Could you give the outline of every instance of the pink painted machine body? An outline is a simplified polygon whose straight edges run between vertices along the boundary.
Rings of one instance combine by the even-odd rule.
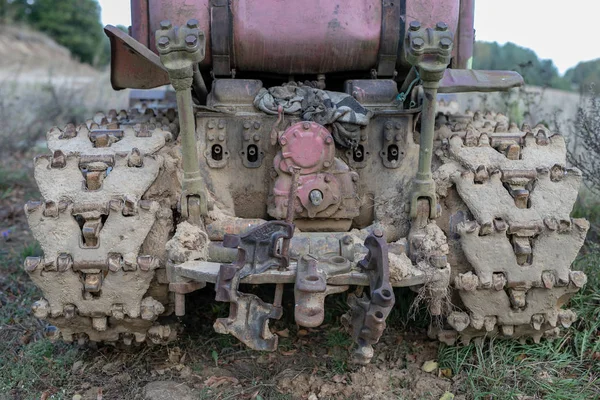
[[[319,0],[230,0],[231,23],[230,42],[231,65],[236,71],[273,73],[278,74],[312,74],[338,72],[363,72],[376,68],[381,42],[384,17],[384,3],[390,0],[349,0],[341,1]],[[201,69],[210,69],[213,63],[211,48],[211,12],[213,4],[226,4],[226,0],[131,0],[132,12],[132,37],[156,53],[154,34],[162,20],[169,20],[175,25],[180,25],[192,18],[197,19],[207,38],[206,56],[201,65]],[[424,26],[433,26],[440,21],[446,22],[450,30],[460,34],[461,30],[472,36],[472,17],[469,26],[459,23],[459,15],[469,15],[462,12],[466,4],[472,10],[472,0],[398,0],[401,4],[401,23],[397,65],[407,67],[402,55],[403,29],[412,21],[419,21]],[[459,68],[471,57],[456,46],[455,53],[460,58],[453,61]]]

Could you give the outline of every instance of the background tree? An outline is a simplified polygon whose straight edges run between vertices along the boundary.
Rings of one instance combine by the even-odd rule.
[[[578,63],[576,67],[570,69],[565,73],[565,78],[577,86],[582,93],[588,92],[591,87],[594,93],[598,96],[600,88],[600,59],[583,62]]]
[[[104,34],[100,19],[101,9],[96,0],[0,0],[0,19],[5,23],[23,23],[37,30],[45,33],[57,42],[70,50],[73,55],[83,62],[95,65],[104,65],[109,61],[107,44],[108,40]],[[125,1],[123,6],[128,6]]]
[[[507,43],[501,46],[496,42],[476,42],[474,49],[474,57],[473,68],[478,69],[501,70],[513,70],[519,72],[523,77],[526,83],[531,85],[569,90],[571,87],[571,83],[559,76],[558,70],[551,60],[540,60],[533,50],[519,46],[513,43]]]

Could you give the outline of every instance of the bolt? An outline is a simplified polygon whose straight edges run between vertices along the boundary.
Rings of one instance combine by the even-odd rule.
[[[331,166],[331,162],[327,161],[326,160],[323,164],[325,168],[327,168]]]
[[[186,44],[191,47],[196,45],[197,43],[197,37],[194,35],[187,35],[185,39]]]
[[[419,21],[411,21],[409,27],[410,30],[413,31],[418,31],[421,27],[421,25]]]
[[[310,129],[310,123],[308,122],[304,122],[302,126],[303,126],[303,129],[308,130]]]
[[[325,140],[325,143],[329,144],[333,142],[333,138],[331,136],[327,136]]]
[[[386,142],[387,141],[391,141],[393,136],[392,137],[392,133],[391,132],[387,132],[385,135]]]
[[[375,229],[374,229],[372,233],[373,233],[373,235],[380,238],[383,237],[383,231],[381,229],[377,228]]]
[[[398,134],[395,136],[395,140],[398,141],[400,141],[402,137],[400,136],[402,135]]]
[[[256,121],[257,122],[254,122],[253,126],[255,130],[256,130],[260,129],[261,125],[260,122]]]
[[[328,183],[331,182],[331,177],[328,175],[327,174],[324,178],[324,181]]]
[[[222,134],[221,133],[218,137],[219,142],[220,141],[224,141],[225,140],[225,136]]]
[[[281,137],[280,140],[280,144],[283,146],[287,144],[287,140],[283,137]]]
[[[187,23],[187,27],[191,29],[195,29],[199,27],[199,21],[196,19],[189,19]]]
[[[213,122],[211,120],[207,125],[208,129],[213,129],[215,126]]]
[[[436,30],[439,31],[446,31],[448,29],[448,25],[444,22],[441,22],[441,21],[436,24]]]
[[[353,242],[353,240],[351,236],[347,235],[342,238],[342,243],[345,245],[351,245]]]
[[[225,122],[224,120],[220,120],[218,124],[218,128],[220,129],[224,129],[225,127]]]
[[[352,175],[352,180],[353,182],[357,182],[359,180],[359,176],[357,175]]]
[[[414,38],[412,42],[412,46],[416,49],[421,49],[424,45],[425,43],[423,39],[421,38]]]
[[[448,38],[442,38],[440,41],[440,45],[442,49],[449,49],[452,44],[452,40]]]
[[[256,142],[260,141],[260,139],[259,135],[255,134],[253,137],[253,140]]]
[[[385,128],[387,130],[391,130],[392,128],[392,123],[388,121],[387,123],[386,121]]]
[[[162,48],[164,48],[168,46],[170,42],[169,38],[165,36],[161,37],[160,37],[158,41],[158,46]]]
[[[318,206],[322,203],[323,199],[323,193],[319,190],[317,189],[313,189],[309,194],[309,198],[311,202],[314,206]]]
[[[168,30],[172,28],[172,25],[170,21],[168,20],[164,20],[160,22],[161,31],[162,30]]]
[[[247,121],[243,123],[243,128],[247,130],[248,129],[250,129],[251,124],[249,124],[251,123]]]

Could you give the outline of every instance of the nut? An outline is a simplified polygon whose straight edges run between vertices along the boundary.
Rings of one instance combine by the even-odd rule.
[[[164,20],[160,22],[160,26],[162,30],[168,30],[172,28],[172,25],[170,21],[168,20]]]
[[[199,26],[199,21],[196,19],[191,19],[187,21],[187,27],[191,29],[197,29]]]
[[[196,45],[198,40],[197,41],[197,37],[194,35],[187,35],[185,39],[186,45],[190,46],[191,47]]]
[[[164,36],[162,37],[160,37],[157,43],[159,47],[163,48],[167,47],[170,43],[170,41],[168,37]]]
[[[424,45],[425,43],[423,39],[421,38],[416,38],[412,40],[412,44],[413,48],[417,49],[421,49]]]
[[[442,49],[449,49],[452,44],[452,40],[451,40],[448,38],[442,38],[440,41],[440,45]],[[414,45],[414,40],[413,43]]]
[[[412,31],[418,31],[421,27],[421,25],[419,21],[411,21],[409,25],[409,29]]]
[[[441,22],[441,21],[436,24],[436,30],[439,31],[447,31],[448,27],[448,26],[445,22]]]

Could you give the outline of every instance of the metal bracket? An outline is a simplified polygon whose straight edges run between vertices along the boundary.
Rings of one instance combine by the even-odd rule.
[[[208,165],[212,168],[222,168],[226,166],[230,155],[227,145],[227,136],[226,121],[222,119],[217,121],[213,120],[208,120],[206,124],[206,149],[204,153]]]
[[[303,256],[298,262],[294,289],[295,301],[295,320],[298,325],[306,327],[316,327],[322,325],[325,315],[324,304],[326,295],[343,292],[348,290],[349,286],[335,286],[327,285],[326,281],[327,277],[327,270],[318,269],[318,260],[311,255]],[[338,265],[339,272],[345,272],[350,270],[350,266],[348,262],[340,269]],[[332,271],[336,270],[335,265]]]
[[[241,293],[236,290],[240,279],[239,273],[236,273],[230,282],[231,286],[230,297],[230,314],[228,318],[221,318],[217,319],[213,326],[217,333],[233,335],[246,345],[255,350],[273,351],[277,349],[278,341],[278,337],[270,332],[268,325],[268,319],[280,319],[282,315],[282,309],[271,304],[265,303],[258,297],[254,295]]]
[[[245,167],[250,168],[259,168],[262,164],[265,154],[261,147],[261,134],[260,130],[262,125],[259,121],[245,121],[243,124],[243,145],[242,150],[239,151],[240,156]]]
[[[435,219],[437,215],[437,199],[431,170],[437,98],[437,92],[446,69],[451,60],[454,35],[449,31],[446,23],[438,22],[435,28],[422,29],[419,21],[412,21],[409,26],[409,31],[406,37],[405,52],[406,60],[417,69],[423,83],[424,94],[422,120],[421,124],[419,162],[417,176],[413,183],[410,207],[410,216],[414,219],[417,215],[417,203],[419,199],[424,198],[428,199],[430,207],[430,218]]]
[[[382,232],[377,230],[365,239],[364,245],[368,248],[368,253],[364,259],[359,262],[359,266],[369,275],[370,287],[369,295],[363,294],[360,298],[353,294],[349,295],[348,302],[351,308],[348,320],[352,336],[358,347],[354,355],[353,362],[360,364],[367,364],[373,356],[373,350],[372,345],[378,342],[386,326],[385,321],[395,302],[395,297],[389,279],[389,267],[387,243]]]
[[[222,318],[217,320],[214,325],[215,332],[233,335],[252,349],[274,351],[277,347],[277,336],[272,335],[268,328],[268,319],[279,319],[283,313],[280,304],[267,304],[255,295],[240,293],[238,287],[240,279],[250,275],[263,272],[272,267],[288,265],[289,261],[282,248],[278,251],[280,240],[290,240],[294,231],[294,224],[282,221],[270,221],[261,225],[242,236],[234,235],[225,235],[223,242],[224,247],[238,249],[238,260],[233,264],[221,264],[215,287],[217,301],[231,302],[229,318]]]
[[[291,239],[294,231],[294,225],[283,221],[269,221],[240,236],[226,234],[223,241],[223,248],[238,248],[238,260],[234,264],[240,271],[240,279],[249,275],[263,272],[272,267],[283,265],[288,265],[288,261],[285,256],[277,252],[278,246],[280,239]]]
[[[395,123],[391,120],[385,123],[383,133],[383,144],[379,154],[382,160],[383,164],[386,168],[394,169],[400,167],[402,159],[404,158],[404,140],[406,136],[406,132],[402,128],[408,126],[407,122],[403,124],[397,121]]]

